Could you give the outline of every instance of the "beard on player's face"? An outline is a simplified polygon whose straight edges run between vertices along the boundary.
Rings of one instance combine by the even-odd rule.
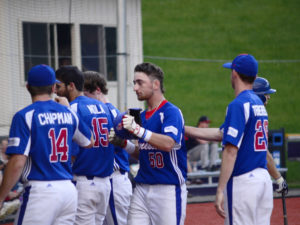
[[[66,97],[68,100],[69,102],[70,100],[70,95],[67,89],[65,87],[65,89],[57,91],[57,95],[62,97]]]
[[[146,88],[148,89],[144,89],[143,91],[136,91],[136,94],[139,101],[147,100],[151,98],[152,97],[154,92],[153,93],[153,89],[149,88]]]

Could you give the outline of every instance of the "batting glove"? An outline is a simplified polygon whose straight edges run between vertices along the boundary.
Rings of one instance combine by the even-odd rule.
[[[280,178],[276,179],[276,184],[277,182],[278,188],[276,190],[277,193],[284,193],[286,196],[288,193],[288,185],[285,179],[281,176]]]
[[[126,144],[126,140],[123,139],[119,137],[115,134],[114,128],[111,128],[109,134],[108,138],[110,143],[111,143],[116,146],[123,148]]]
[[[116,146],[120,147],[124,149],[130,154],[134,152],[135,150],[135,145],[131,142],[121,138],[116,135],[114,130],[115,129],[111,128],[109,134],[109,142]]]
[[[139,138],[143,139],[147,142],[149,141],[152,135],[152,132],[142,127],[138,124],[135,121],[133,116],[126,114],[123,118],[122,120],[122,124],[124,128],[135,135]]]
[[[141,130],[141,127],[137,124],[136,123],[133,116],[127,114],[125,115],[124,116],[122,120],[122,124],[125,129],[139,137],[138,135],[142,136],[143,134]]]

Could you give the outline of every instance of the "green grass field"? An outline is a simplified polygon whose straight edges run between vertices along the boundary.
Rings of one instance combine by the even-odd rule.
[[[224,119],[226,107],[235,96],[230,83],[230,70],[222,68],[222,64],[227,61],[231,61],[238,53],[249,53],[254,55],[259,62],[259,75],[265,77],[270,81],[272,88],[277,89],[277,93],[272,95],[267,109],[269,114],[269,129],[278,129],[283,127],[286,133],[300,133],[300,48],[300,0],[271,0],[257,1],[238,0],[225,1],[217,0],[213,1],[203,0],[143,0],[142,5],[143,27],[144,60],[152,62],[162,67],[165,73],[166,98],[181,108],[187,125],[195,125],[200,115],[207,115],[211,118],[213,127],[220,126]],[[293,162],[287,161],[289,171],[287,175],[288,182],[293,186],[300,187],[300,162]],[[176,58],[178,60],[170,59],[154,58],[149,56],[168,57]],[[193,61],[183,59],[198,59]]]

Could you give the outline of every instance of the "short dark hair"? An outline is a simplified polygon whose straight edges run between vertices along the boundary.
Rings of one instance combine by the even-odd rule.
[[[50,94],[48,95],[52,94],[52,86],[54,85],[42,86],[32,86],[28,85],[28,90],[31,96],[33,96],[45,94]]]
[[[84,73],[83,71],[84,83],[84,90],[85,90],[91,93],[93,92],[99,87],[101,91],[104,95],[107,95],[108,92],[106,79],[105,79],[104,75],[99,73],[95,71],[85,71]]]
[[[242,81],[246,83],[253,84],[256,78],[256,76],[247,76],[243,74],[237,72]]]
[[[154,79],[155,79],[159,80],[161,89],[162,94],[163,93],[165,92],[163,84],[164,77],[164,73],[160,67],[154,64],[148,62],[144,62],[144,63],[139,64],[135,66],[134,72],[142,72],[149,76],[150,77]]]
[[[77,90],[79,91],[83,91],[83,87],[84,83],[83,74],[76,66],[66,65],[68,66],[63,66],[56,70],[56,79],[60,80],[61,81],[67,85],[71,83],[72,82],[74,83]]]

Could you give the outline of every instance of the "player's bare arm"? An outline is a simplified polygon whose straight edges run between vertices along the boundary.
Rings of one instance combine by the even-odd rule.
[[[166,135],[155,133],[153,132],[149,141],[147,142],[150,144],[154,147],[163,151],[169,152],[173,149],[175,145],[175,140],[170,137]]]
[[[279,193],[284,192],[286,196],[288,192],[288,186],[286,180],[282,177],[280,173],[277,169],[273,158],[271,153],[268,150],[267,152],[267,168],[269,173],[276,182],[278,186],[277,190],[275,191]]]
[[[268,150],[267,152],[267,166],[269,173],[275,180],[281,177],[281,175],[277,169],[276,170],[276,166],[273,158],[270,152]]]
[[[91,131],[91,136],[89,140],[88,140],[84,143],[81,142],[79,138],[79,141],[77,136],[75,139],[72,140],[74,141],[80,146],[86,148],[92,148],[95,142],[94,137],[92,132]]]
[[[85,148],[92,148],[95,142],[92,131],[91,133],[90,144],[86,146],[82,146]]]
[[[235,145],[227,144],[224,149],[222,155],[222,161],[218,186],[217,188],[217,192],[216,196],[215,205],[217,213],[222,217],[225,218],[225,212],[223,208],[224,192],[224,188],[225,190],[228,181],[233,171],[234,165],[236,160],[238,149]]]
[[[201,140],[214,141],[222,141],[223,135],[223,134],[219,128],[200,128],[189,126],[185,126],[185,135],[189,137],[203,139]]]
[[[25,164],[27,159],[27,156],[23,155],[15,154],[17,155],[12,155],[6,166],[2,183],[0,187],[0,209],[2,206],[3,202],[10,191],[14,186],[16,184],[20,177]]]

